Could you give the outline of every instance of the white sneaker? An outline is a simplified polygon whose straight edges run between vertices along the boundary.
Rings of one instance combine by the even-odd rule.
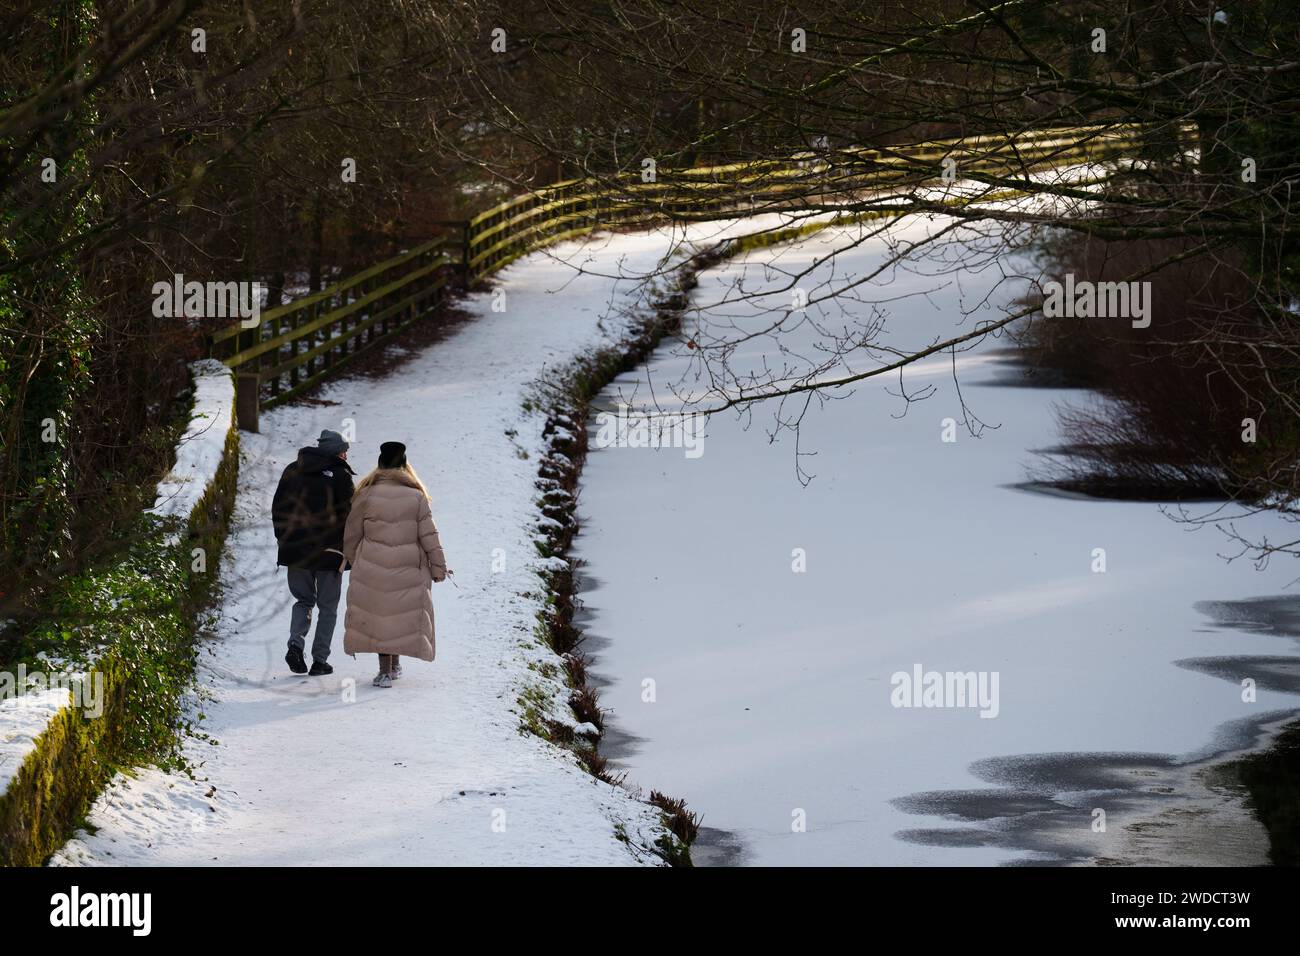
[[[392,688],[392,679],[390,675],[381,673],[374,678],[373,682],[373,686],[380,688]]]
[[[390,677],[395,680],[401,677],[403,672],[400,663],[395,663],[390,666]]]

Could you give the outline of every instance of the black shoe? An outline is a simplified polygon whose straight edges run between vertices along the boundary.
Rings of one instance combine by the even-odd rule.
[[[291,671],[296,674],[306,674],[308,670],[304,657],[303,650],[291,647],[287,653],[285,659]]]
[[[333,667],[327,663],[316,661],[314,660],[309,672],[309,676],[323,676],[333,674]]]

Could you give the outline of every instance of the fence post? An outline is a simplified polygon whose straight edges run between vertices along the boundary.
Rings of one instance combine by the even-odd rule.
[[[455,227],[459,229],[461,234],[459,260],[456,264],[455,270],[459,278],[459,284],[462,289],[468,289],[470,282],[469,264],[471,243],[469,219],[459,219],[457,220],[434,220],[435,225]]]
[[[254,433],[258,432],[259,428],[258,416],[259,408],[260,376],[254,371],[253,373],[237,373],[236,378],[236,420],[239,428]]]
[[[301,324],[302,310],[295,310],[288,315],[289,332],[296,332]],[[300,338],[295,335],[289,340],[289,360],[295,359],[300,351]],[[290,387],[296,386],[300,379],[300,365],[294,365],[289,374],[289,383]]]
[[[462,288],[468,289],[470,284],[470,268],[471,246],[470,223],[468,219],[463,222],[462,231],[461,255],[457,270],[459,272]]]

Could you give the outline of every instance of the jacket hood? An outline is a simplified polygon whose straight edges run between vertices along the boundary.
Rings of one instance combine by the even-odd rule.
[[[408,472],[401,468],[376,468],[374,481],[386,481],[401,484],[419,490],[419,486],[414,478]]]
[[[336,455],[328,453],[313,445],[299,449],[297,463],[304,473],[312,474],[317,473],[332,467],[341,467],[351,474],[356,474],[348,463]]]

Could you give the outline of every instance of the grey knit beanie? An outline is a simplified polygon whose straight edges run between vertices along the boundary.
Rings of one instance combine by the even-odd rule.
[[[340,433],[326,429],[321,432],[318,442],[318,447],[327,454],[338,455],[348,450],[350,446]]]

